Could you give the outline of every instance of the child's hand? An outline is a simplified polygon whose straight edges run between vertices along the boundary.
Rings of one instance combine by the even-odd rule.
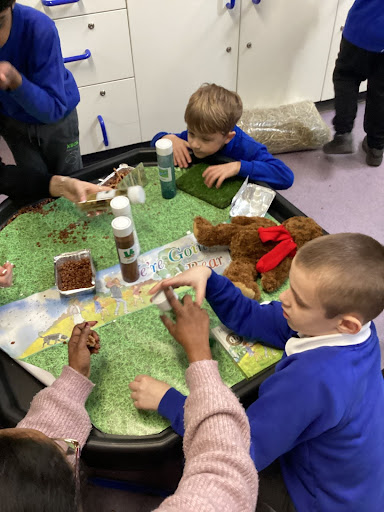
[[[51,179],[49,186],[50,194],[54,197],[59,197],[61,196],[73,202],[79,202],[86,201],[88,194],[97,194],[98,192],[111,190],[111,188],[83,181],[65,176],[54,175]]]
[[[7,261],[2,267],[0,264],[0,288],[12,287],[13,269],[14,265],[11,263]]]
[[[100,347],[100,340],[98,334],[91,329],[98,321],[89,321],[75,326],[68,344],[68,356],[69,366],[89,379],[90,373],[90,358],[91,354],[98,354]],[[87,346],[87,341],[90,333],[96,341],[96,345],[91,348]]]
[[[203,173],[202,176],[204,179],[205,183],[208,188],[211,188],[216,181],[216,188],[219,189],[225,179],[235,176],[240,172],[241,162],[232,162],[226,164],[216,165],[208,167]]]
[[[5,61],[0,61],[0,90],[14,90],[19,87],[22,83],[22,77],[18,71],[9,62]]]
[[[171,286],[174,288],[178,288],[184,286],[192,286],[196,292],[196,304],[200,307],[205,297],[206,285],[212,272],[209,267],[198,266],[190,269],[174,277],[165,279],[149,290],[149,294],[152,295],[162,290],[166,290]]]
[[[190,148],[189,143],[173,134],[170,134],[163,137],[171,140],[173,144],[174,162],[175,165],[181,168],[187,168],[189,164],[192,160],[188,148]]]
[[[160,402],[165,394],[171,387],[166,382],[155,379],[147,375],[139,375],[128,385],[132,392],[131,397],[134,401],[134,406],[139,409],[150,410],[157,411]]]
[[[176,315],[176,323],[173,323],[171,319],[167,316],[163,315],[161,319],[165,326],[178,343],[184,348],[190,363],[203,360],[212,359],[209,343],[209,317],[206,311],[202,310],[192,299],[190,295],[184,295],[183,304],[175,297],[171,290],[166,289],[165,294]]]

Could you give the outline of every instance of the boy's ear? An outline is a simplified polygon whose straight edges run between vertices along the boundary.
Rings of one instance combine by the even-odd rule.
[[[343,315],[338,324],[338,331],[343,334],[356,334],[361,331],[362,324],[361,320],[359,318],[352,314],[348,315]]]
[[[224,143],[227,144],[233,139],[236,134],[236,132],[234,131],[232,131],[228,133],[225,139]]]

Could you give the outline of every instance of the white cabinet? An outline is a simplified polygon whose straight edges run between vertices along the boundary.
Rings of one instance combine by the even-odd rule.
[[[62,18],[107,11],[111,10],[122,9],[126,8],[125,0],[73,0],[71,3],[61,4],[61,0],[52,0],[44,3],[44,0],[22,0],[18,3],[32,7],[46,14],[53,19],[58,19]]]
[[[136,143],[141,139],[136,97],[135,80],[131,78],[107,83],[83,87],[79,88],[81,99],[78,107],[80,134],[80,143],[82,154],[87,154],[111,148],[119,147]],[[105,146],[101,125],[104,121],[109,146]],[[101,116],[101,121],[97,118]]]
[[[241,5],[241,14],[238,71],[238,91],[246,107],[276,106],[302,100],[320,101],[322,89],[338,2],[334,0],[263,0],[258,4],[253,4],[251,0],[242,0]]]
[[[344,26],[349,11],[355,0],[339,0],[336,18],[334,28],[329,56],[322,93],[321,100],[326,100],[334,98],[334,90],[332,78],[336,59],[339,51],[340,43]],[[367,84],[365,80],[360,87],[360,92],[365,91]]]
[[[66,67],[74,74],[78,87],[126,78],[133,77],[133,70],[126,9],[57,20],[56,25],[60,35],[63,57],[66,58],[83,54],[86,49],[90,50],[91,56],[83,60],[67,63]]]
[[[236,89],[239,18],[240,9],[227,10],[226,5],[229,0],[127,0],[133,58],[143,141],[149,140],[159,131],[179,131],[185,128],[184,111],[190,95],[204,82],[215,82],[232,90]]]

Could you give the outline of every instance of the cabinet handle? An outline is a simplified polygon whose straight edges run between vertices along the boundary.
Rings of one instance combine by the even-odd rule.
[[[234,8],[235,6],[235,1],[237,0],[230,0],[230,2],[226,3],[226,4],[227,9],[231,9],[230,10]]]
[[[261,0],[252,0],[253,4],[255,4],[256,5],[261,3]]]
[[[246,46],[249,50],[252,46],[252,43],[250,42],[249,41],[246,45]]]
[[[64,63],[75,62],[75,61],[86,60],[90,58],[91,56],[91,51],[88,49],[87,48],[83,54],[69,57],[63,59]]]
[[[41,0],[42,4],[47,7],[50,7],[55,6],[68,4],[75,3],[79,2],[79,0]]]
[[[227,53],[230,53],[232,49],[231,47],[227,47],[226,50]]]
[[[105,125],[105,123],[102,116],[98,114],[97,118],[100,124],[101,129],[102,131],[104,144],[105,146],[109,146],[108,136],[107,133]]]

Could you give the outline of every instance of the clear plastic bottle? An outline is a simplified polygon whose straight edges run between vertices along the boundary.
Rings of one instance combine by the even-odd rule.
[[[129,217],[121,216],[112,220],[112,227],[115,239],[116,247],[120,264],[123,280],[127,282],[135,282],[139,277],[139,270],[138,266],[137,255],[135,252],[135,247],[132,222]]]
[[[161,190],[163,198],[168,199],[172,199],[176,194],[176,188],[173,153],[173,145],[171,140],[163,138],[157,141],[155,145],[156,149],[159,172],[159,176],[161,185]]]
[[[112,212],[115,217],[124,216],[128,217],[132,221],[134,239],[136,248],[135,252],[140,256],[140,246],[137,234],[135,227],[129,198],[125,196],[119,196],[111,199],[110,205]]]

